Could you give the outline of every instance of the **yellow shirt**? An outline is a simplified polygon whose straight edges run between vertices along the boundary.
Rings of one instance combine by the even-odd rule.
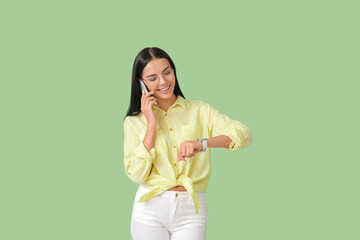
[[[147,120],[142,112],[135,116],[127,116],[124,121],[124,159],[125,171],[128,177],[133,181],[139,184],[152,185],[150,191],[142,196],[139,201],[144,202],[174,186],[183,185],[189,193],[194,203],[196,214],[199,210],[199,201],[195,191],[205,192],[207,188],[211,171],[210,160],[210,148],[205,152],[199,152],[184,161],[177,161],[178,154],[178,147],[184,141],[193,141],[200,137],[210,138],[220,135],[225,135],[231,138],[232,141],[227,149],[233,151],[238,149],[247,147],[252,141],[252,137],[250,129],[247,125],[231,119],[227,116],[218,112],[218,111],[202,100],[188,100],[179,95],[167,112],[153,105],[153,109],[157,120],[156,136],[154,146],[149,152],[143,143],[143,140],[147,130]]]

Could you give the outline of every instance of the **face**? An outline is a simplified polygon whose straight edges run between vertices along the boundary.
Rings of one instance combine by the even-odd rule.
[[[158,99],[167,99],[173,97],[173,94],[175,86],[175,75],[170,65],[169,61],[165,58],[161,58],[159,59],[154,59],[149,62],[143,70],[141,78],[143,79],[144,83],[150,91],[154,91],[154,97]],[[161,90],[170,87],[168,90],[162,91]]]

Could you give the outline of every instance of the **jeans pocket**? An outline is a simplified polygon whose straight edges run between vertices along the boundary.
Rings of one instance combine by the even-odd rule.
[[[195,212],[195,205],[191,197],[187,198],[182,200],[180,205],[181,209],[186,210],[190,210]],[[199,214],[202,213],[204,213],[206,216],[207,210],[207,204],[206,199],[203,194],[202,196],[201,193],[199,196],[198,194],[199,202]]]

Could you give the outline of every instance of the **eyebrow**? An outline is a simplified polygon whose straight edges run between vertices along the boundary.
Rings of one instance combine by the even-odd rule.
[[[148,77],[156,75],[157,74],[152,74],[150,75],[145,76]],[[168,68],[171,66],[167,66],[162,72],[163,72]]]

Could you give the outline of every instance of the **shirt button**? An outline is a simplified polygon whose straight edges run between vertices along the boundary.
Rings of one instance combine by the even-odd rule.
[[[167,113],[165,113],[165,116],[167,116]]]
[[[131,175],[130,171],[128,174]]]
[[[175,166],[178,164],[174,163],[174,167]]]
[[[172,128],[170,128],[170,131],[172,131]]]
[[[176,146],[173,146],[173,148],[176,148]]]
[[[178,193],[177,194],[176,192],[175,197],[178,197]]]

